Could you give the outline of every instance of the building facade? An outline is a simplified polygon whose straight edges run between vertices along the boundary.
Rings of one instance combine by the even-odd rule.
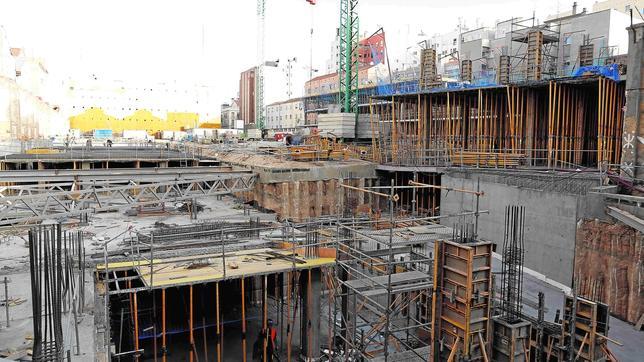
[[[629,13],[631,9],[634,13],[638,11],[644,16],[644,0],[605,0],[607,1],[595,2],[592,8],[593,12],[596,12],[608,9],[613,9],[625,13]]]
[[[334,72],[316,77],[305,82],[305,96],[338,93],[339,82],[338,73]],[[359,88],[363,88],[377,85],[387,81],[388,77],[388,71],[386,65],[381,63],[373,66],[363,66],[359,68],[358,75]]]
[[[239,119],[244,121],[244,125],[254,124],[255,120],[255,82],[256,66],[241,73],[240,77],[239,94]]]
[[[464,27],[441,35],[434,35],[429,44],[437,50],[437,71],[445,81],[460,81],[460,66],[464,60],[472,60],[472,72],[473,84],[491,84],[498,83],[500,56],[508,56],[512,65],[510,72],[510,81],[517,82],[526,80],[527,72],[526,52],[528,47],[526,39],[530,31],[542,31],[544,42],[542,49],[542,79],[570,76],[582,65],[580,61],[580,50],[583,44],[592,47],[592,65],[605,65],[619,55],[627,53],[628,35],[626,29],[630,24],[631,18],[623,11],[631,6],[635,12],[636,1],[607,1],[592,7],[599,10],[591,12],[584,8],[578,10],[576,5],[569,10],[547,18],[543,23],[537,19],[516,17],[496,22],[493,28],[484,27],[468,30]],[[633,23],[642,22],[641,18],[633,16]]]
[[[494,55],[491,49],[492,41],[494,38],[494,29],[483,27],[462,33],[461,42],[459,53],[460,60],[472,60],[472,77],[478,79],[488,79],[487,81],[491,83],[495,81],[493,71],[495,67],[494,60]]]
[[[611,8],[589,13],[583,12],[548,20],[544,22],[559,32],[559,46],[556,50],[557,62],[557,74],[563,76],[569,75],[576,69],[580,68],[580,48],[583,44],[592,46],[592,65],[606,65],[607,58],[628,53],[628,34],[626,29],[630,24],[630,16],[623,12]]]
[[[110,81],[89,79],[69,81],[66,87],[66,106],[63,112],[69,117],[70,127],[83,133],[87,133],[97,129],[110,129],[117,135],[126,130],[145,130],[150,134],[166,131],[182,131],[193,128],[205,123],[216,123],[215,115],[217,113],[212,101],[212,89],[207,85],[180,84],[176,82],[163,82],[152,84],[141,84],[119,81]]]
[[[368,38],[365,36],[359,43],[357,51],[358,53],[358,62],[360,67],[375,65],[381,63],[385,63],[386,59],[386,41],[384,32],[380,32]],[[339,64],[339,48],[340,44],[339,29],[336,27],[336,35],[330,45],[328,53],[330,55],[325,64],[325,74],[337,73]]]
[[[61,93],[59,89],[63,88],[50,76],[44,60],[22,48],[10,48],[4,28],[0,27],[0,141],[4,142],[33,140],[58,136],[64,136],[70,127],[60,111]]]
[[[459,53],[461,42],[461,35],[468,30],[464,25],[459,25],[452,31],[440,34],[435,34],[429,39],[429,46],[436,50],[437,62],[437,72],[445,77],[454,78],[458,78],[459,66]]]
[[[225,103],[221,105],[221,128],[226,129],[230,129],[235,128],[236,124],[235,123],[239,116],[239,100],[233,98],[230,103]]]
[[[266,128],[273,131],[294,132],[299,127],[303,126],[305,118],[304,111],[304,102],[303,98],[295,98],[285,101],[272,103],[267,106],[266,111]]]

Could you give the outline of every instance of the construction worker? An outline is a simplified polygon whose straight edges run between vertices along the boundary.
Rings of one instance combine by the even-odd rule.
[[[273,356],[276,352],[276,343],[277,331],[275,327],[273,325],[273,321],[272,319],[268,319],[267,323],[269,334],[269,339],[267,347],[267,361],[271,361],[273,360]]]
[[[276,344],[277,330],[273,326],[273,320],[268,318],[267,324],[267,328],[268,334],[266,335],[266,330],[262,330],[258,336],[256,341],[253,347],[253,359],[259,361],[264,361],[263,344],[267,335],[270,336],[266,342],[266,348],[265,353],[267,362],[272,362],[273,360],[276,349]]]

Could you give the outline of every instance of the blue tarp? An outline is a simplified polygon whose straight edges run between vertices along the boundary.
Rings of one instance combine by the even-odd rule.
[[[93,137],[97,139],[107,139],[112,138],[113,134],[112,130],[110,129],[95,129],[93,133]]]
[[[614,80],[619,82],[620,78],[618,64],[610,64],[612,65],[600,66],[584,66],[576,69],[572,75],[574,77],[581,77],[590,74],[594,74],[603,76]]]
[[[386,95],[405,94],[414,93],[418,91],[418,81],[407,81],[405,82],[400,82],[392,84],[386,83],[379,84],[377,87],[377,95]]]

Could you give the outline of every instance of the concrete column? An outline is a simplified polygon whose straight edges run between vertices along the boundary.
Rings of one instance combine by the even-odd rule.
[[[624,176],[644,179],[644,120],[642,120],[642,111],[644,111],[644,106],[642,100],[642,87],[644,87],[643,71],[644,55],[644,23],[639,23],[627,28],[629,35],[629,46],[627,64],[626,101],[626,108],[623,129],[623,136],[621,162],[621,169]]]
[[[304,361],[317,361],[320,357],[320,316],[321,312],[320,308],[321,296],[321,268],[310,269],[310,285],[309,282],[309,271],[305,270],[301,273],[300,279],[301,293],[302,318],[301,329],[301,353]]]

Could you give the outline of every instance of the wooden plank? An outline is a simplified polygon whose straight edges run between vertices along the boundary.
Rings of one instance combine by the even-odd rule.
[[[644,312],[640,317],[636,324],[635,325],[635,330],[640,331],[644,322]]]

